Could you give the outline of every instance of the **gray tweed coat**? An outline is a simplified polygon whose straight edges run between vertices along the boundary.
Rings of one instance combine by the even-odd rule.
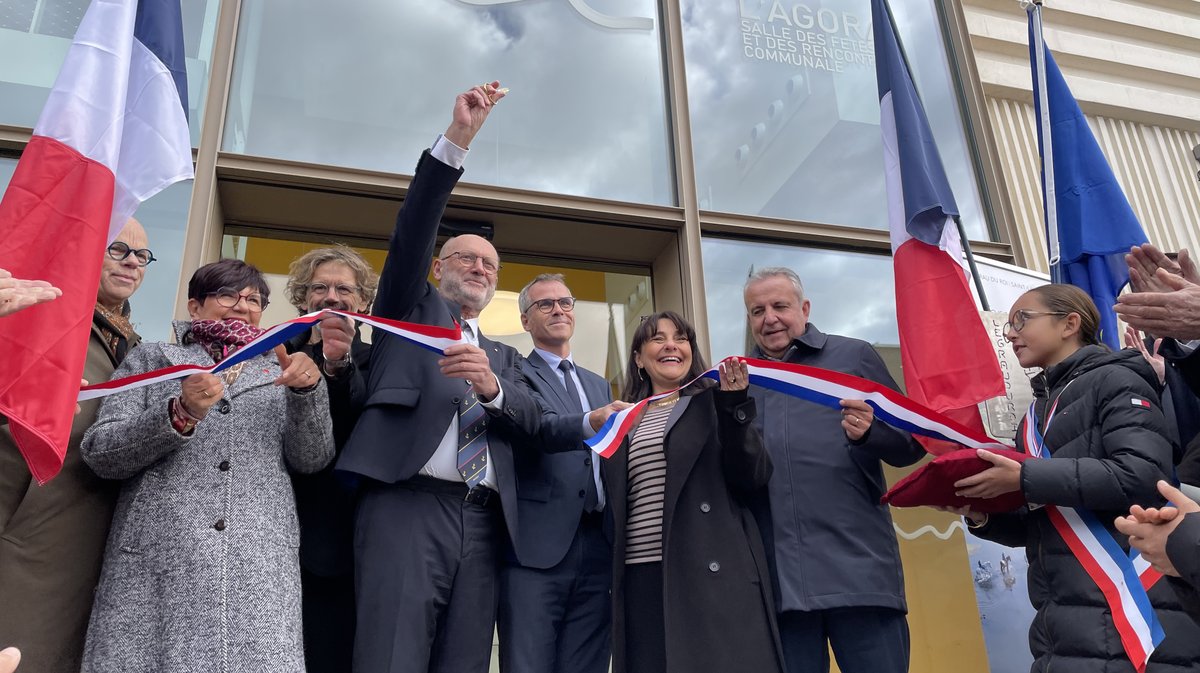
[[[179,393],[179,381],[160,383],[107,397],[82,443],[81,456],[101,477],[124,480],[108,541],[84,651],[83,671],[96,673],[247,672],[303,673],[297,517],[288,468],[309,474],[323,468],[335,456],[327,391],[322,380],[313,391],[300,393],[271,384],[282,373],[274,355],[248,360],[241,374],[190,437],[180,436],[169,423],[168,400]],[[201,346],[148,343],[133,349],[114,374],[114,378],[185,363],[212,364]],[[174,325],[181,344],[190,323],[178,320]]]

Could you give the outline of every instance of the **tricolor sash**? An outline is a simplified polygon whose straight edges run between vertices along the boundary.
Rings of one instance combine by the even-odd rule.
[[[99,398],[157,383],[176,379],[199,373],[218,373],[265,353],[308,329],[331,313],[370,325],[374,328],[397,336],[411,343],[439,354],[452,345],[466,343],[459,326],[448,328],[410,323],[337,310],[328,309],[307,314],[272,327],[218,363],[207,366],[187,364],[152,371],[80,388],[79,401]]]
[[[1006,449],[1010,447],[966,427],[930,409],[879,383],[843,373],[808,366],[749,358],[736,358],[747,364],[749,383],[839,410],[842,399],[864,401],[873,408],[875,416],[894,427],[919,435],[956,443],[969,448]],[[672,394],[702,378],[719,379],[718,367],[714,367],[677,389],[649,397],[611,416],[592,438],[584,441],[592,450],[606,458],[614,453],[630,430],[644,407],[649,403]]]
[[[1147,592],[1161,576],[1132,548],[1126,553],[1095,515],[1085,509],[1046,505],[1045,510],[1052,524],[1104,596],[1113,617],[1114,624],[1127,655],[1139,673],[1144,671],[1150,655],[1165,636]],[[1043,439],[1056,414],[1060,393],[1048,411],[1044,429],[1039,431],[1035,403],[1031,403],[1025,419],[1024,439],[1028,455],[1044,459],[1051,457]]]

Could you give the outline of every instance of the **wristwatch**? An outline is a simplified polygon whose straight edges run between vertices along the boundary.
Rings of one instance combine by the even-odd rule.
[[[322,371],[326,376],[335,377],[345,373],[352,363],[352,358],[351,353],[348,349],[346,353],[342,358],[333,361],[325,360],[322,365]]]

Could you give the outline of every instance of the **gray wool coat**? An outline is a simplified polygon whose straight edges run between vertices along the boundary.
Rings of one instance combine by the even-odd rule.
[[[84,650],[84,673],[258,672],[304,672],[298,554],[299,530],[288,468],[305,473],[322,469],[335,455],[327,391],[322,380],[313,391],[299,392],[272,385],[282,371],[272,354],[248,360],[238,378],[189,437],[180,436],[169,423],[168,400],[180,392],[179,380],[160,383],[107,397],[81,446],[82,458],[102,477],[124,480],[112,524]],[[113,378],[181,364],[212,364],[202,346],[148,343],[131,351]],[[179,320],[174,325],[181,344],[191,323]]]

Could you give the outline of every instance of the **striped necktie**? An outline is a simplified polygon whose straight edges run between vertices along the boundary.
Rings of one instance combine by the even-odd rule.
[[[458,406],[458,414],[459,429],[458,436],[457,469],[469,488],[473,488],[481,482],[487,470],[487,414],[473,389],[469,389]],[[471,325],[466,320],[462,320],[461,325],[465,336],[474,343]]]

